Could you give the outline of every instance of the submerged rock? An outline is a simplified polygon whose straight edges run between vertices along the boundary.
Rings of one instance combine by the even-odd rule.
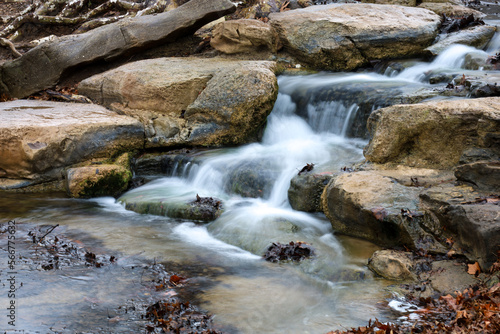
[[[497,154],[500,154],[500,98],[491,97],[477,99],[455,100],[422,103],[411,105],[398,105],[385,108],[374,111],[369,118],[368,125],[372,138],[364,150],[365,157],[372,162],[386,164],[400,164],[417,167],[436,168],[448,168],[457,164],[465,150],[472,148],[486,148]]]
[[[288,244],[274,243],[268,248],[267,252],[263,256],[266,261],[273,262],[278,262],[291,260],[292,261],[297,261],[297,262],[310,257],[314,255],[314,249],[308,244],[304,242],[293,242],[293,241]]]
[[[79,92],[92,98],[104,105],[141,120],[144,125],[146,133],[146,147],[200,146],[217,146],[242,144],[257,139],[268,115],[272,110],[278,91],[277,80],[274,72],[276,63],[266,61],[237,61],[218,59],[177,58],[160,58],[134,62],[84,80],[79,84]]]
[[[278,33],[286,51],[297,57],[300,61],[319,69],[338,70],[351,70],[368,64],[369,60],[408,57],[421,54],[424,48],[431,44],[436,36],[441,19],[433,12],[420,8],[391,5],[357,4],[330,4],[332,5],[316,6],[279,13],[274,13],[270,15],[272,25]]]

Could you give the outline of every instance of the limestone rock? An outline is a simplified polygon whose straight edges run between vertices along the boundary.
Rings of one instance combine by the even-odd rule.
[[[455,175],[457,180],[464,181],[472,183],[481,189],[492,191],[500,194],[500,161],[480,161],[472,163],[458,166],[455,171]]]
[[[428,51],[434,56],[438,55],[450,46],[454,44],[462,44],[472,46],[481,49],[485,48],[495,33],[497,27],[491,26],[483,26],[479,26],[471,27],[466,29],[451,33],[446,36],[437,43],[425,49]]]
[[[321,195],[332,176],[329,175],[314,174],[297,175],[292,178],[290,182],[290,187],[288,190],[288,198],[292,208],[299,211],[312,212],[321,212]]]
[[[380,276],[390,280],[402,280],[415,279],[415,276],[412,271],[414,265],[411,257],[411,253],[392,250],[381,250],[375,252],[368,261],[368,267]]]
[[[145,15],[119,21],[115,23],[103,26],[82,34],[64,36],[48,42],[41,44],[14,61],[6,63],[0,68],[0,95],[5,94],[12,97],[20,98],[55,85],[64,73],[70,69],[82,65],[104,60],[108,61],[123,55],[162,44],[171,41],[180,36],[195,32],[200,27],[224,15],[234,12],[235,8],[234,4],[227,0],[192,0],[174,10],[154,15]]]
[[[423,103],[411,105],[397,105],[377,110],[372,113],[368,120],[368,127],[372,137],[369,143],[365,148],[364,155],[369,161],[377,163],[403,164],[409,166],[429,168],[448,168],[457,164],[464,151],[471,148],[487,148],[498,154],[500,150],[500,98],[496,97],[475,99],[453,100]]]
[[[440,252],[444,250],[434,237],[425,231],[425,218],[419,204],[420,187],[406,186],[400,183],[378,171],[361,171],[334,176],[322,194],[323,211],[330,221],[335,232],[372,241],[379,246],[389,246],[404,245],[409,248],[416,249],[422,248]]]
[[[82,167],[68,168],[66,175],[68,191],[71,197],[82,198],[86,198],[104,196],[118,196],[126,190],[133,174],[126,168],[122,166],[105,164],[101,165],[87,166]]]
[[[268,115],[272,110],[278,91],[277,80],[274,73],[275,63],[264,61],[236,61],[217,59],[180,58],[158,58],[130,63],[113,70],[88,78],[80,83],[79,92],[92,98],[104,105],[126,114],[140,119],[145,127],[147,142],[145,147],[198,146],[216,146],[241,144],[256,139]]]
[[[120,152],[144,148],[144,129],[140,122],[130,117],[119,115],[100,106],[88,104],[65,103],[29,100],[17,100],[0,104],[0,159],[0,178],[19,179],[27,179],[39,182],[58,179],[62,168],[96,157],[110,157]]]
[[[441,233],[445,236],[455,236],[457,245],[470,260],[474,261],[478,261],[483,269],[487,268],[496,261],[497,253],[500,249],[500,206],[496,203],[490,203],[476,200],[486,194],[478,192],[469,186],[455,186],[451,184],[444,184],[440,186],[433,187],[423,192],[420,196],[422,204],[426,211],[430,212],[436,227],[436,232]]]
[[[210,42],[211,46],[220,51],[229,54],[248,52],[255,52],[261,50],[265,50],[276,51],[275,38],[270,25],[261,21],[253,19],[239,19],[220,23],[213,28],[212,33],[212,37]]]
[[[441,18],[433,12],[419,8],[390,5],[360,4],[332,4],[270,14],[271,24],[276,30],[285,49],[304,63],[320,69],[337,70],[351,70],[367,64],[371,60],[414,56],[422,53],[423,49],[431,44],[437,34]]]

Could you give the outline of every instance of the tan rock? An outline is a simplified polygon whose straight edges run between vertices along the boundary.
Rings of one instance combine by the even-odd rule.
[[[475,18],[479,18],[485,15],[479,11],[473,9],[465,6],[451,3],[447,1],[442,2],[440,1],[425,2],[425,1],[417,7],[424,8],[432,11],[439,15],[443,15],[444,14],[449,17],[461,17],[468,16],[472,14]]]
[[[66,173],[67,185],[68,194],[72,197],[80,198],[84,198],[104,196],[118,196],[126,190],[133,174],[125,167],[117,165],[112,165],[102,164],[104,165],[85,166],[83,167],[69,168]]]
[[[220,23],[214,27],[212,34],[212,38],[210,42],[211,46],[220,51],[229,54],[248,52],[256,52],[260,50],[267,50],[276,51],[275,38],[270,25],[261,21],[253,19],[239,19]]]
[[[332,4],[321,6],[313,6],[306,8],[270,14],[271,24],[276,30],[285,49],[301,61],[316,68],[334,70],[351,70],[367,64],[371,60],[414,56],[422,53],[423,49],[431,44],[437,34],[441,18],[433,12],[421,8],[390,5],[360,4]]]
[[[110,157],[118,152],[139,149],[144,146],[144,128],[140,122],[130,117],[120,115],[101,106],[89,104],[64,103],[29,100],[18,100],[0,104],[0,163],[0,178],[15,178],[42,181],[54,180],[60,177],[59,169],[73,164],[96,157]]]
[[[390,280],[401,280],[416,279],[415,275],[412,271],[414,265],[411,259],[411,253],[392,250],[381,250],[375,252],[368,261],[368,267],[380,276]]]
[[[500,98],[496,97],[489,98],[454,100],[431,102],[409,105],[397,105],[380,109],[372,113],[368,120],[368,127],[372,137],[369,143],[365,148],[364,155],[369,161],[377,163],[403,164],[409,166],[428,168],[448,168],[457,164],[465,150],[472,148],[486,148],[496,154],[500,154],[500,147],[498,143],[500,136]]]
[[[364,3],[383,4],[401,5],[404,6],[415,7],[417,4],[417,0],[363,0],[360,2]]]
[[[103,104],[128,115],[139,118],[146,127],[147,147],[164,147],[184,145],[192,146],[197,145],[210,146],[241,144],[255,139],[272,109],[276,98],[278,89],[274,62],[260,61],[236,61],[220,59],[178,58],[161,58],[134,62],[84,80],[79,84],[79,91]]]

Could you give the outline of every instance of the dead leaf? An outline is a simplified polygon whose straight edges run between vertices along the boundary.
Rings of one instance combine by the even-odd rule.
[[[467,272],[471,275],[477,276],[480,272],[481,274],[481,269],[477,261],[473,264],[468,264],[468,270]]]

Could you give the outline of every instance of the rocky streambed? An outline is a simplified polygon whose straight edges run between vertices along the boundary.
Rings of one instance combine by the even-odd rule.
[[[371,318],[390,320],[401,315],[389,306],[408,290],[424,298],[459,291],[482,280],[494,287],[498,278],[482,276],[497,259],[499,248],[500,99],[496,88],[499,34],[495,34],[495,20],[483,26],[480,12],[453,4],[427,3],[403,6],[376,4],[334,4],[287,10],[271,1],[267,13],[260,1],[244,12],[227,1],[208,2],[191,0],[187,5],[157,16],[154,25],[170,20],[164,36],[142,36],[141,27],[135,19],[84,34],[51,41],[2,66],[0,93],[17,99],[71,78],[69,69],[84,65],[91,74],[92,62],[106,59],[108,70],[80,81],[77,91],[97,104],[82,104],[18,99],[0,104],[0,185],[6,200],[0,205],[2,221],[17,221],[19,242],[18,329],[32,330],[136,332],[140,326],[149,326],[132,311],[132,323],[121,315],[104,316],[104,309],[122,310],[131,301],[156,305],[141,315],[162,315],[155,325],[164,326],[166,310],[178,305],[177,315],[197,314],[193,323],[207,323],[200,331],[247,332],[326,332],[340,327],[361,326]],[[147,52],[182,32],[196,30],[208,21],[234,11],[254,17],[220,23],[211,30],[213,49],[190,57],[157,57],[124,64],[124,56],[133,51],[147,59]],[[85,246],[74,244],[77,269],[64,267],[57,240],[51,238],[49,247],[58,258],[35,268],[32,263],[43,240],[30,240],[27,229],[56,224]],[[126,39],[118,46],[94,50],[90,61],[78,41],[99,39],[120,29],[142,40]],[[151,277],[150,269],[165,262],[168,279],[144,290],[137,286],[137,267]],[[171,297],[180,291],[156,289],[160,284],[174,288],[182,277],[186,279],[185,300],[156,304],[158,291]],[[280,256],[292,248],[297,261],[266,262],[261,258],[272,245],[281,245]],[[46,303],[58,318],[35,309],[36,302]],[[60,56],[69,42],[76,54],[70,60]],[[101,262],[96,254],[110,254],[105,266],[94,266]],[[123,282],[109,285],[109,277],[121,276]],[[28,79],[18,76],[20,67],[31,73]],[[8,249],[8,227],[0,235]],[[50,64],[50,75],[35,74]],[[187,15],[193,16],[188,28],[181,19]],[[2,264],[2,275],[8,271],[8,262]],[[65,99],[82,100],[79,96],[69,95]],[[191,310],[185,301],[197,303]],[[310,257],[299,256],[306,249]]]

